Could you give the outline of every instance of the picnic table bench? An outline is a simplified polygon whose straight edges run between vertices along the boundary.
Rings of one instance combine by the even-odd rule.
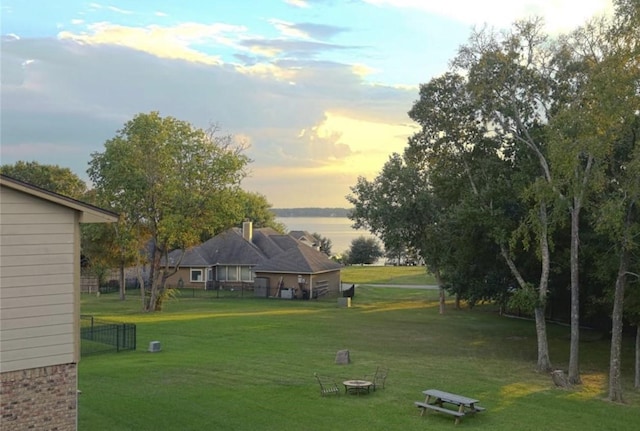
[[[478,406],[478,400],[463,396],[435,389],[429,389],[422,392],[426,397],[424,402],[417,401],[413,403],[421,410],[421,416],[430,410],[436,411],[454,416],[455,418],[455,424],[458,424],[461,418],[469,414],[474,414],[485,410],[485,408]],[[452,409],[444,406],[447,404],[457,406],[457,409]]]

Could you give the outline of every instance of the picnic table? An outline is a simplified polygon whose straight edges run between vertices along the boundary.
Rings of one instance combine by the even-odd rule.
[[[432,410],[451,415],[455,417],[455,424],[458,424],[461,418],[469,414],[474,414],[485,410],[486,409],[477,405],[479,401],[475,399],[435,389],[429,389],[422,392],[425,396],[424,402],[416,401],[414,404],[421,409],[421,416],[430,410]],[[449,405],[455,406],[454,409],[447,407]]]

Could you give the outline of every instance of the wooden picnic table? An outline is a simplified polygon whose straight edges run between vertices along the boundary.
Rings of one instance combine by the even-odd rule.
[[[469,414],[474,414],[485,410],[486,409],[477,405],[479,401],[475,399],[435,389],[429,389],[422,392],[426,397],[423,403],[416,401],[414,404],[421,409],[421,416],[425,414],[428,410],[432,410],[455,416],[455,424],[458,424],[462,417]],[[445,404],[456,406],[457,410],[445,407]]]

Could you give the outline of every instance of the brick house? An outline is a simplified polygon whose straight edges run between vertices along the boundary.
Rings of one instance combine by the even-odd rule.
[[[173,286],[203,288],[217,288],[221,286],[248,285],[262,289],[256,296],[273,296],[284,288],[291,294],[303,297],[305,289],[310,296],[314,296],[314,291],[339,292],[341,284],[340,273],[342,265],[330,259],[308,241],[299,240],[303,235],[282,234],[271,228],[253,229],[251,222],[244,222],[242,228],[232,228],[185,252],[183,257],[181,249],[171,252],[168,257],[170,265],[179,265],[178,272],[168,279],[167,284]],[[314,238],[307,233],[306,238]]]

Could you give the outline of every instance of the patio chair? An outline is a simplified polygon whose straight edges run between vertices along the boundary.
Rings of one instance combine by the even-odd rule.
[[[334,394],[339,396],[340,390],[338,386],[334,381],[327,377],[321,376],[316,373],[314,374],[320,386],[320,392],[321,396],[330,395]]]
[[[385,384],[388,373],[388,368],[378,366],[373,376],[365,376],[365,380],[371,381],[373,384],[373,389],[374,391],[380,387],[383,389],[385,388]]]

